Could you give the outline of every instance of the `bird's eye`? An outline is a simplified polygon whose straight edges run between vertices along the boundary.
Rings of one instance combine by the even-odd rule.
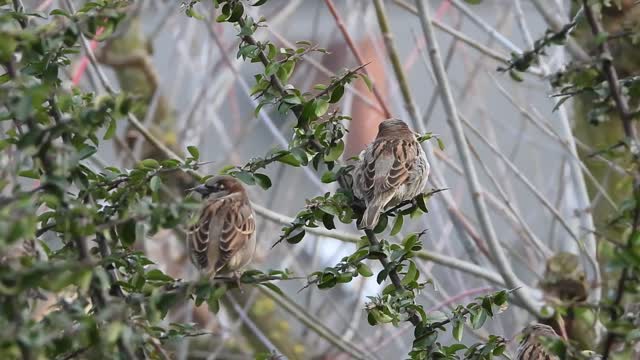
[[[225,188],[224,184],[220,184],[222,183],[218,184],[217,185],[217,189],[220,190],[224,190]]]

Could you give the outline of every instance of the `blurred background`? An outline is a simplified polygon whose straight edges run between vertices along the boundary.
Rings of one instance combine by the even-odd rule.
[[[392,116],[410,122],[413,129],[436,133],[446,145],[443,151],[434,147],[433,173],[427,189],[449,188],[430,199],[429,213],[412,221],[396,238],[400,241],[408,232],[427,230],[423,240],[427,256],[419,261],[423,275],[434,282],[418,299],[434,316],[505,286],[487,250],[472,204],[472,196],[485,196],[497,235],[517,276],[541,299],[545,294],[536,290],[551,256],[561,251],[578,254],[590,281],[598,278],[589,259],[595,256],[593,209],[611,211],[606,178],[595,176],[580,159],[580,150],[589,150],[571,131],[586,122],[569,102],[557,107],[548,77],[581,52],[565,53],[561,47],[555,48],[519,82],[497,70],[514,53],[530,49],[546,30],[570,22],[570,1],[555,0],[486,0],[474,6],[463,0],[429,0],[445,66],[483,189],[482,193],[471,195],[431,70],[425,39],[412,1],[384,1],[389,28],[422,123],[411,123],[387,50],[373,3],[365,0],[303,1],[269,0],[265,6],[251,9],[254,17],[265,16],[268,25],[258,30],[255,36],[289,48],[297,40],[307,40],[328,50],[329,54],[309,54],[296,67],[291,83],[306,91],[346,69],[362,65],[347,42],[352,42]],[[216,10],[207,2],[195,6],[205,20],[186,17],[179,1],[135,1],[126,19],[107,42],[90,42],[102,70],[115,88],[142,98],[149,105],[135,114],[177,152],[192,144],[199,147],[202,161],[211,161],[201,171],[214,174],[227,164],[241,165],[273,148],[286,148],[294,119],[265,108],[255,117],[256,100],[249,95],[254,75],[263,71],[262,65],[245,63],[234,56],[238,45],[237,31],[228,24],[215,24]],[[258,349],[274,349],[290,357],[337,359],[350,358],[271,299],[248,287],[230,297],[218,317],[189,303],[171,316],[176,321],[192,322],[209,333],[175,344],[179,358],[251,358]],[[278,284],[310,316],[373,359],[387,359],[410,348],[411,324],[370,327],[363,309],[368,297],[382,290],[373,278],[357,277],[353,282],[327,291],[311,287],[302,290],[305,279]],[[354,244],[309,232],[299,245],[275,244],[283,224],[258,212],[258,257],[251,267],[263,270],[287,268],[300,277],[332,265],[354,251]],[[334,189],[334,184],[322,184],[319,172],[273,163],[266,171],[275,185],[267,192],[255,186],[248,189],[254,202],[281,215],[292,217],[305,206],[305,199]],[[378,123],[386,118],[380,103],[361,81],[355,81],[336,106],[354,119],[347,123],[349,132],[344,159],[357,155],[375,136]],[[173,278],[194,279],[196,274],[184,252],[184,242],[170,231],[164,231],[138,245]],[[136,131],[122,126],[114,146],[105,143],[98,155],[105,162],[131,167],[133,160],[159,156]],[[480,330],[465,331],[468,343],[496,332],[510,339],[533,317],[514,305]],[[84,51],[75,60],[66,86],[104,92]],[[68,6],[64,1],[29,0],[24,7],[41,11]],[[338,231],[358,236],[355,227],[338,226]],[[347,37],[336,24],[343,23]],[[333,16],[328,3],[336,8]]]

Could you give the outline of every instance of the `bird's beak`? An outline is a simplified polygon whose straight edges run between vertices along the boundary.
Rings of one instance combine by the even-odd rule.
[[[188,189],[188,191],[193,191],[197,192],[202,195],[206,195],[210,193],[210,192],[204,184],[202,185],[201,185]]]

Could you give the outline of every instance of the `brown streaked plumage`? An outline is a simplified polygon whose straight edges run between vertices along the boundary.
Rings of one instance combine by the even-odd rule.
[[[547,325],[537,323],[528,326],[523,329],[522,334],[523,337],[519,345],[517,353],[516,360],[560,360],[555,354],[549,354],[541,342],[541,338],[551,338],[549,339],[559,338],[559,335],[555,332],[553,328]]]
[[[428,178],[430,167],[415,134],[402,120],[390,119],[380,123],[376,139],[360,154],[360,160],[354,170],[354,195],[365,202],[366,209],[359,227],[373,229],[379,220],[380,212],[403,201],[412,199],[422,191]]]
[[[245,189],[239,181],[230,176],[216,176],[206,181],[206,183],[193,189],[203,195],[203,204],[197,222],[188,229],[187,240],[191,260],[195,266],[212,278],[221,270],[236,271],[247,265],[252,259],[256,247],[255,228],[255,216]]]

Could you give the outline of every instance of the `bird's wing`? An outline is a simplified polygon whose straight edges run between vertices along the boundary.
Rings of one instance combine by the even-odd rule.
[[[402,185],[407,179],[418,155],[415,146],[409,141],[402,139],[382,139],[376,141],[373,145],[372,151],[368,153],[368,157],[365,161],[364,183],[368,199],[372,199],[377,194],[384,194]]]
[[[246,245],[255,232],[255,219],[250,205],[247,199],[243,196],[231,197],[225,200],[230,201],[224,216],[220,234],[219,245],[219,255],[215,265],[216,271],[222,269],[235,254]]]
[[[202,208],[197,222],[188,229],[187,236],[187,243],[190,251],[189,252],[193,262],[197,266],[202,269],[205,269],[209,266],[208,253],[210,241],[209,235],[212,221],[218,214],[224,203],[219,199],[211,201],[207,201]]]

